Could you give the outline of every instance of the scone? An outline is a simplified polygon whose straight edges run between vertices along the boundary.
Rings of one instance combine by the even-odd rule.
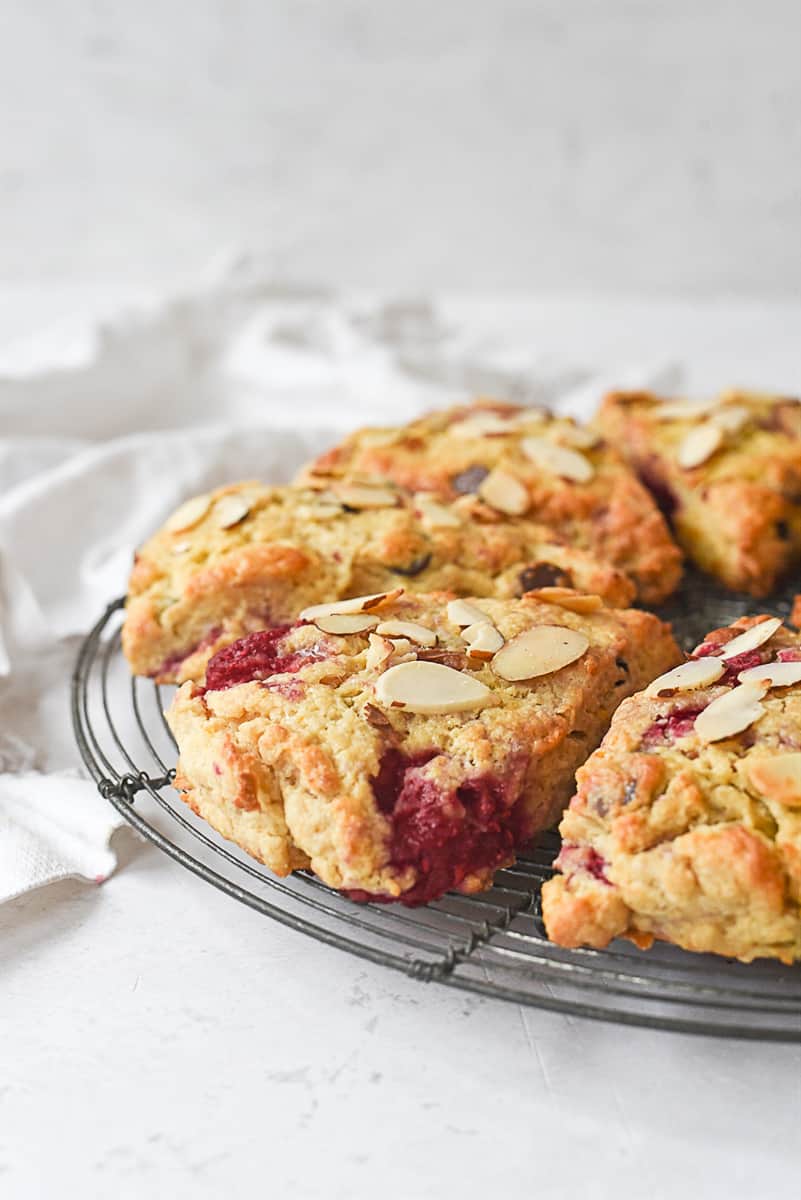
[[[742,618],[729,628],[713,631],[688,661],[621,705],[601,746],[578,772],[578,791],[560,825],[564,845],[555,865],[562,873],[543,885],[543,916],[550,938],[565,947],[603,947],[615,937],[626,937],[645,949],[658,938],[688,949],[730,956],[746,961],[765,956],[789,962],[801,956],[801,636],[782,627],[777,617]]]
[[[185,502],[138,552],[129,585],[123,645],[133,672],[169,682],[201,678],[207,661],[221,647],[250,632],[293,619],[299,610],[315,602],[392,589],[400,584],[415,592],[447,588],[461,594],[512,596],[543,586],[572,587],[599,595],[612,606],[631,602],[633,586],[622,572],[556,540],[550,531],[528,520],[509,525],[491,512],[475,512],[472,496],[451,505],[439,505],[424,496],[416,500],[389,486],[340,486],[322,492],[250,483],[235,484]]]
[[[665,401],[646,393],[614,393],[605,398],[597,423],[607,438],[621,449],[663,507],[685,552],[700,568],[719,578],[727,587],[760,596],[769,595],[785,575],[794,571],[798,578],[801,561],[801,400],[731,391],[704,406],[683,401]]]
[[[524,516],[546,525],[560,538],[627,573],[636,585],[638,597],[646,603],[658,603],[674,590],[681,576],[681,555],[655,502],[624,462],[619,452],[597,433],[544,410],[483,401],[476,405],[437,412],[398,428],[359,430],[304,469],[299,480],[311,486],[327,487],[334,481],[376,478],[442,500],[472,496],[476,510],[495,512],[511,522]]]
[[[322,880],[358,899],[396,900],[420,905],[452,888],[470,892],[490,886],[495,870],[514,860],[515,850],[557,819],[571,793],[575,769],[599,741],[618,702],[681,657],[668,627],[646,612],[601,608],[597,599],[564,590],[557,606],[530,594],[520,599],[452,599],[448,593],[409,595],[398,592],[311,607],[296,624],[254,634],[220,651],[208,664],[205,687],[187,681],[177,693],[167,717],[180,752],[175,784],[195,812],[278,874],[309,866]]]

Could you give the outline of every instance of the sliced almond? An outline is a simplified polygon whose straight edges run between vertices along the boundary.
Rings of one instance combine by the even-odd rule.
[[[741,683],[762,681],[769,687],[784,687],[791,686],[801,681],[801,662],[787,661],[766,664],[752,667],[739,672],[738,679]]]
[[[588,426],[576,424],[570,424],[555,428],[555,435],[558,441],[576,449],[590,449],[596,446],[600,440],[600,434]]]
[[[720,448],[723,442],[723,431],[715,425],[706,423],[689,432],[679,445],[676,456],[678,465],[684,469],[692,469],[704,463]]]
[[[232,494],[223,496],[216,502],[213,512],[214,524],[221,529],[231,528],[241,522],[250,512],[250,505],[240,496]]]
[[[768,641],[782,625],[781,618],[770,618],[753,626],[726,643],[719,657],[726,660],[759,647]]]
[[[656,678],[645,690],[646,695],[657,696],[676,691],[687,691],[711,685],[725,673],[726,666],[718,657],[704,657],[690,660]]]
[[[180,541],[182,542],[173,543],[170,549],[171,549],[172,554],[176,555],[183,554],[191,548],[192,543],[189,541]]]
[[[549,625],[542,625],[518,634],[496,653],[491,664],[495,675],[512,682],[527,680],[555,672],[577,660],[586,652],[590,644],[585,634],[565,627]]]
[[[453,713],[473,710],[483,707],[492,696],[491,689],[474,677],[441,664],[419,660],[393,666],[379,677],[375,685],[375,695],[380,704],[423,715]]]
[[[167,520],[164,527],[167,532],[181,532],[189,529],[197,525],[207,512],[211,503],[211,497],[207,495],[201,495],[185,501]]]
[[[469,415],[449,426],[448,431],[451,435],[462,438],[492,436],[508,436],[516,432],[514,426],[508,418],[504,418],[493,412],[480,412]]]
[[[331,616],[337,614],[365,613],[397,599],[404,591],[402,586],[387,592],[355,597],[335,602],[310,606],[300,612],[300,619],[315,622],[317,618]]]
[[[514,476],[500,468],[494,468],[483,480],[478,488],[478,494],[485,502],[498,511],[511,515],[523,515],[530,507],[530,499],[526,487]]]
[[[583,594],[569,588],[553,586],[530,590],[526,595],[527,599],[533,597],[547,603],[554,604],[567,610],[580,614],[590,613],[598,610],[603,607],[603,601],[601,597],[594,594]]]
[[[649,415],[658,421],[701,420],[705,418],[709,412],[719,404],[719,400],[715,398],[707,401],[699,401],[681,400],[662,403],[652,408]]]
[[[448,602],[446,611],[448,622],[461,627],[466,627],[478,623],[492,623],[491,618],[475,605],[466,600],[458,599]]]
[[[763,715],[764,707],[760,702],[768,689],[757,683],[743,683],[716,699],[697,716],[694,722],[694,730],[701,740],[708,743],[718,741],[735,735],[746,729]]]
[[[461,526],[462,522],[458,514],[451,509],[442,504],[438,503],[427,493],[415,493],[413,500],[414,508],[419,511],[423,524],[429,528],[456,528]]]
[[[363,633],[375,629],[378,624],[378,618],[365,614],[353,613],[355,614],[336,614],[318,617],[314,622],[317,628],[325,633],[342,636]]]
[[[365,669],[370,670],[379,670],[384,668],[389,662],[395,650],[391,641],[371,632],[369,636],[369,643],[365,661]]]
[[[416,622],[392,619],[378,625],[376,631],[379,635],[391,638],[405,638],[414,643],[428,647],[434,646],[437,641],[437,634],[427,626]]]
[[[416,659],[417,655],[416,650],[411,641],[405,638],[390,638],[389,640],[393,648],[393,652],[391,661],[391,665]]]
[[[394,507],[398,505],[399,497],[398,492],[386,487],[342,483],[333,485],[332,490],[340,502],[347,507],[359,510]]]
[[[753,757],[745,760],[745,769],[750,783],[761,795],[791,808],[801,808],[801,752],[792,752],[785,754],[772,755],[768,757]]]
[[[462,630],[461,636],[468,644],[468,656],[472,659],[477,659],[481,661],[489,661],[504,644],[504,638],[494,626],[488,622],[484,621],[469,626]]]
[[[728,433],[733,434],[739,432],[752,418],[752,413],[748,408],[737,405],[727,405],[711,412],[708,420],[714,425]]]
[[[521,449],[530,461],[545,471],[576,482],[584,483],[589,481],[595,473],[592,463],[579,451],[558,445],[543,437],[524,437],[521,442]]]

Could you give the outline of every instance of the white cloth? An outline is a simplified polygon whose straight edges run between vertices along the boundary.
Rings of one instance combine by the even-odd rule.
[[[68,322],[14,346],[0,347],[0,901],[67,875],[102,882],[117,861],[109,839],[121,820],[90,782],[78,777],[80,762],[66,718],[69,676],[79,640],[111,599],[123,593],[134,549],[183,498],[225,481],[251,477],[279,483],[340,432],[361,423],[401,420],[436,404],[490,392],[533,402],[543,400],[585,416],[606,385],[675,385],[675,372],[655,366],[601,372],[583,361],[560,361],[536,348],[488,335],[480,320],[452,320],[427,303],[343,299],[312,292],[285,292],[265,284],[246,262],[176,299],[98,322]]]

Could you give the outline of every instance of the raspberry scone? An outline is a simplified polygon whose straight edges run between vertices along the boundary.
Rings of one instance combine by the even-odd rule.
[[[472,496],[475,509],[498,514],[510,522],[525,516],[546,525],[561,538],[627,573],[636,585],[639,598],[648,603],[659,602],[674,590],[681,576],[681,555],[655,502],[618,454],[597,432],[543,410],[493,402],[436,412],[399,428],[361,429],[301,471],[300,482],[323,487],[337,480],[383,479],[442,500]]]
[[[706,404],[662,400],[648,393],[613,393],[604,400],[598,419],[599,429],[622,450],[663,507],[684,550],[699,567],[720,579],[727,587],[763,597],[773,591],[781,578],[801,564],[801,400],[731,391]]]
[[[563,844],[555,865],[562,872],[544,885],[542,899],[546,929],[552,940],[562,945],[604,947],[615,937],[626,937],[645,949],[659,938],[693,951],[711,952],[746,960],[769,956],[788,963],[801,956],[801,636],[782,627],[778,617],[749,617],[709,634],[690,659],[621,705],[601,746],[578,772],[578,791],[560,825]]]
[[[453,599],[448,592],[409,596],[398,591],[310,607],[295,624],[253,634],[219,652],[208,664],[205,687],[187,681],[177,693],[167,717],[180,751],[175,784],[195,812],[278,874],[309,866],[322,880],[358,899],[396,900],[420,905],[454,888],[470,893],[490,885],[496,869],[514,860],[515,850],[557,819],[571,793],[575,768],[599,741],[618,702],[681,656],[667,626],[645,611],[604,609],[596,598],[563,589],[557,605],[529,594],[520,599]]]
[[[129,587],[123,646],[133,671],[166,682],[201,678],[208,659],[221,647],[250,632],[294,619],[299,610],[315,602],[389,590],[401,584],[414,591],[449,589],[461,594],[512,596],[543,586],[570,587],[597,594],[614,606],[629,604],[634,592],[628,577],[585,552],[559,543],[549,530],[525,520],[512,526],[486,513],[475,513],[472,496],[444,506],[425,496],[415,498],[388,486],[337,486],[324,492],[241,483],[186,501],[138,552]]]

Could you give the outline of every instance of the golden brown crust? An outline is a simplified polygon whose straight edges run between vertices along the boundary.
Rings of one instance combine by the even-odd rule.
[[[525,486],[525,516],[543,523],[572,544],[587,550],[632,577],[642,601],[658,603],[673,591],[681,578],[681,557],[655,504],[612,445],[598,438],[593,446],[591,434],[568,418],[556,418],[542,411],[484,400],[476,404],[437,412],[395,429],[360,429],[302,471],[298,481],[313,485],[339,479],[379,478],[391,481],[414,492],[429,492],[448,501],[463,494],[475,494],[490,471],[501,471]],[[580,479],[564,476],[561,465],[547,465],[539,455],[526,452],[527,438],[577,454]],[[507,511],[504,519],[513,523],[520,518]]]
[[[642,478],[664,502],[681,546],[698,566],[719,578],[726,586],[758,596],[768,595],[788,572],[801,562],[801,401],[743,392],[730,392],[720,396],[718,409],[708,407],[676,417],[682,409],[649,393],[618,393],[605,397],[596,424],[623,451]],[[743,421],[741,428],[725,430],[719,447],[695,467],[683,468],[677,460],[687,437],[699,429],[731,418],[732,411]],[[661,418],[667,410],[671,419]]]
[[[503,522],[494,514],[476,513],[472,496],[433,514],[421,511],[410,497],[397,494],[395,506],[352,511],[331,494],[292,488],[268,488],[253,482],[219,488],[195,506],[201,514],[188,529],[182,520],[169,523],[140,549],[130,580],[123,646],[133,671],[166,682],[200,678],[212,653],[247,633],[292,619],[298,611],[315,602],[386,590],[401,584],[414,591],[445,588],[464,594],[511,596],[544,584],[566,584],[603,597],[611,605],[630,603],[634,590],[626,575],[586,553],[556,541],[550,531],[529,521]],[[235,525],[220,529],[228,505],[240,503],[246,513]]]
[[[660,698],[639,693],[621,705],[601,746],[577,773],[578,790],[560,825],[564,846],[556,864],[562,872],[543,887],[543,912],[549,936],[561,945],[602,947],[622,935],[641,944],[657,937],[685,948],[741,958],[773,957],[788,962],[801,956],[801,683],[772,687],[762,699],[762,714],[739,733],[707,743],[695,729],[695,714],[734,688],[741,667],[801,659],[801,636],[782,628],[750,656],[759,662],[738,662],[718,683],[693,691],[677,691]],[[751,618],[707,636],[701,658],[762,621]]]
[[[439,840],[451,846],[468,819],[500,835],[488,861],[466,854],[464,868],[441,884],[469,891],[488,886],[497,867],[512,860],[515,847],[557,819],[571,791],[575,769],[600,739],[619,700],[681,657],[667,627],[647,612],[604,609],[585,615],[528,597],[516,600],[472,599],[506,641],[541,624],[584,633],[590,645],[578,659],[554,673],[514,684],[498,676],[491,663],[465,659],[466,642],[448,610],[449,593],[403,596],[380,609],[382,618],[417,622],[437,634],[436,648],[395,647],[392,658],[376,661],[368,633],[340,637],[322,633],[312,624],[297,625],[281,639],[280,656],[305,655],[300,668],[221,688],[216,659],[209,676],[215,691],[184,683],[167,717],[180,749],[177,783],[191,807],[222,833],[281,875],[308,863],[327,884],[390,898],[426,899],[437,892],[435,865],[423,866],[424,858],[397,856],[397,813],[373,787],[382,770],[399,762],[420,807],[421,830],[453,819],[456,830]],[[489,694],[477,710],[422,713],[391,705],[376,686],[400,655],[402,660],[457,665],[460,674],[485,684]],[[416,830],[417,808],[404,817]]]

